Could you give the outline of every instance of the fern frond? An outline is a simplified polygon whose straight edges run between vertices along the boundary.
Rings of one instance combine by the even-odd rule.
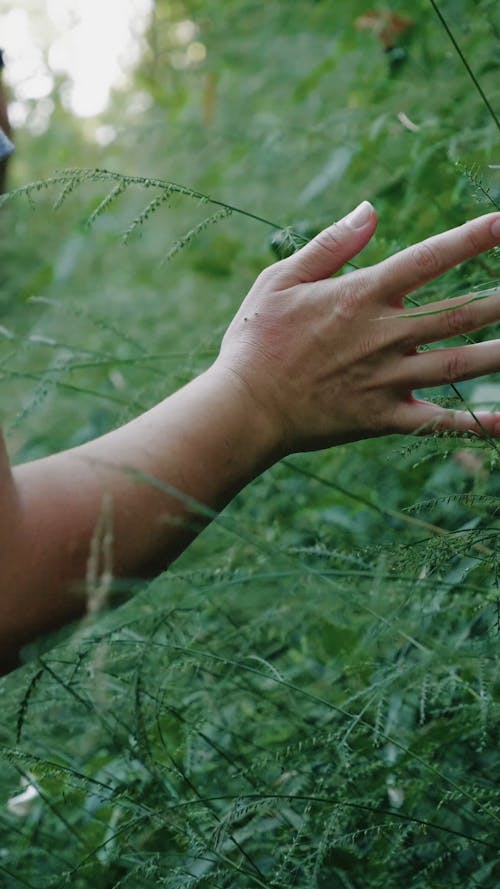
[[[474,164],[469,166],[458,160],[455,165],[460,171],[469,181],[472,187],[474,193],[481,203],[488,203],[492,205],[495,210],[500,210],[500,206],[493,197],[490,190],[481,178],[478,165]]]
[[[53,205],[53,209],[56,210],[60,208],[66,199],[74,190],[78,184],[77,178],[67,181],[62,190]]]
[[[180,252],[185,247],[189,245],[195,238],[209,227],[216,224],[221,220],[231,215],[233,212],[232,208],[226,207],[205,218],[174,243],[164,258],[162,262],[167,262]]]
[[[125,235],[129,237],[133,230],[163,203],[172,194],[177,194],[194,199],[198,203],[206,203],[219,207],[225,214],[236,213],[264,224],[278,231],[288,231],[296,248],[306,243],[308,239],[280,223],[275,222],[243,208],[213,197],[188,186],[165,179],[128,175],[104,169],[69,168],[56,173],[47,179],[34,181],[0,196],[0,208],[17,197],[24,196],[31,200],[37,193],[48,190],[56,186],[63,186],[62,200],[78,186],[99,182],[110,182],[120,185],[121,191],[135,185],[144,189],[155,189],[165,194],[153,199],[126,231]]]
[[[123,234],[122,239],[124,244],[128,243],[133,234],[165,203],[167,203],[173,190],[168,187],[161,191],[159,195],[152,199],[140,213],[133,220]]]
[[[119,182],[113,188],[98,205],[87,220],[86,224],[86,228],[90,228],[100,216],[104,214],[115,200],[127,190],[127,184],[123,182]]]

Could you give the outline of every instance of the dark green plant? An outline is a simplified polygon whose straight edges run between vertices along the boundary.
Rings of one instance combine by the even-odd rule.
[[[498,445],[493,441],[450,437],[366,442],[317,455],[299,455],[277,466],[243,493],[171,570],[149,585],[131,578],[106,588],[107,605],[128,604],[90,617],[55,648],[42,643],[26,653],[27,665],[0,684],[0,886],[82,889],[255,887],[345,889],[500,885],[498,792],[500,724],[498,655],[500,642]],[[490,111],[499,105],[494,5],[439,3],[439,9],[489,102],[487,109],[426,0],[414,5],[415,28],[404,65],[392,79],[377,41],[353,27],[364,3],[257,4],[243,0],[160,3],[137,80],[156,100],[120,145],[105,156],[63,158],[76,168],[50,176],[33,161],[36,183],[17,187],[1,212],[9,220],[1,294],[4,307],[0,365],[5,423],[15,450],[24,459],[84,440],[135,414],[208,364],[227,321],[257,271],[272,259],[269,225],[287,252],[366,195],[377,204],[382,231],[358,262],[370,263],[418,239],[499,204],[497,133]],[[498,282],[496,253],[464,266],[412,298],[417,302],[466,291],[476,295]],[[208,51],[205,69],[180,72],[170,65],[172,24],[190,15],[197,20]],[[450,404],[500,400],[495,388],[486,396],[469,382],[435,395]],[[217,78],[217,120],[202,124],[199,109],[208,74]],[[22,815],[14,798],[28,784],[33,790]],[[126,103],[117,95],[113,123],[126,113]],[[155,175],[110,173],[139,167]]]

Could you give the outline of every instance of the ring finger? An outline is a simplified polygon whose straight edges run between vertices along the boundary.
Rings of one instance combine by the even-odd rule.
[[[500,339],[467,346],[431,350],[406,357],[399,366],[398,381],[407,389],[423,388],[441,385],[448,383],[457,382],[488,374],[500,370]]]

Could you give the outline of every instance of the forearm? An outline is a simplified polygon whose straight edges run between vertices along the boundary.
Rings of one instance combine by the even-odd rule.
[[[149,574],[170,564],[214,512],[220,509],[250,480],[283,455],[390,433],[470,432],[500,436],[500,415],[453,411],[413,397],[412,391],[500,371],[499,341],[446,349],[419,350],[420,346],[472,331],[500,319],[500,290],[463,295],[410,310],[403,308],[403,297],[450,268],[500,243],[500,214],[490,214],[407,249],[368,269],[360,269],[338,278],[331,277],[367,244],[376,228],[376,213],[366,202],[346,218],[325,230],[297,253],[267,269],[257,279],[226,332],[217,361],[208,372],[137,420],[87,445],[16,469],[12,475],[5,455],[0,450],[0,651],[5,663],[23,642],[84,612],[92,595],[92,583],[85,580],[98,566],[97,537],[104,531],[108,575],[135,576]]]
[[[208,521],[210,515],[222,509],[235,494],[279,456],[272,429],[242,383],[228,371],[210,370],[145,414],[125,426],[83,446],[15,468],[11,477],[5,460],[2,494],[2,546],[4,554],[0,571],[0,641],[5,661],[26,641],[85,612],[88,604],[88,576],[97,557],[96,536],[104,523],[108,535],[112,573],[116,576],[134,577],[154,574],[175,559]]]

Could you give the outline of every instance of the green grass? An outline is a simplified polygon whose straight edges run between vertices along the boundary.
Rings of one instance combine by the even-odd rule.
[[[448,438],[390,438],[291,458],[253,482],[170,570],[150,584],[122,581],[109,592],[110,610],[26,652],[27,665],[0,683],[0,885],[86,889],[255,887],[350,888],[500,886],[498,839],[500,599],[498,589],[498,453],[492,442]],[[209,365],[226,325],[258,271],[272,260],[273,226],[236,212],[205,226],[214,211],[198,194],[308,235],[368,197],[381,216],[379,232],[358,262],[367,265],[414,241],[493,208],[500,200],[497,127],[429,3],[418,2],[406,63],[393,75],[374,37],[353,27],[363,3],[298,2],[293,4],[212,1],[157,5],[156,32],[133,85],[152,94],[154,106],[138,118],[127,111],[127,97],[117,96],[106,120],[119,128],[120,138],[105,151],[86,144],[76,124],[59,109],[49,132],[30,143],[25,133],[14,186],[53,176],[53,167],[104,168],[130,176],[183,183],[189,191],[150,207],[163,188],[132,184],[103,206],[114,185],[95,177],[74,187],[60,203],[61,185],[13,199],[0,211],[4,252],[0,294],[4,334],[0,342],[0,381],[4,423],[13,457],[26,460],[82,441],[127,420]],[[493,110],[500,108],[496,6],[488,2],[439,5]],[[466,264],[413,297],[419,303],[493,286],[499,277],[496,252]],[[169,65],[169,22],[189,16],[199,19],[208,53],[202,68],[179,73]],[[6,807],[25,779],[39,792],[23,816]],[[215,117],[209,124],[202,122],[209,73],[216,81]],[[432,394],[455,405],[457,393],[444,388]],[[420,129],[410,132],[397,117],[402,110]],[[474,405],[475,383],[457,388]]]

